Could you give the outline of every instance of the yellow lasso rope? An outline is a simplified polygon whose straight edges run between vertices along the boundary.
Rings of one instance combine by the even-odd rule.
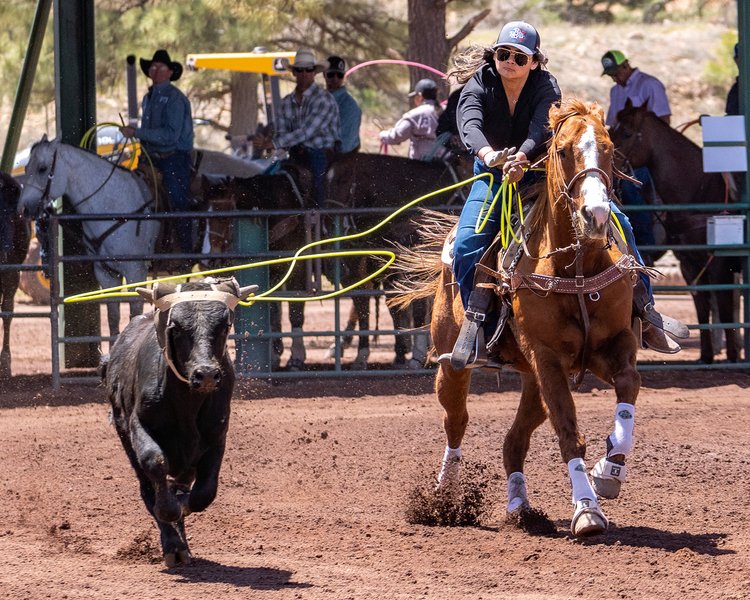
[[[64,304],[116,297],[138,296],[136,292],[124,291],[157,283],[180,280],[190,277],[199,277],[290,262],[290,266],[283,278],[274,286],[265,292],[253,297],[246,302],[239,302],[244,306],[249,306],[259,300],[268,301],[308,302],[332,298],[345,293],[371,280],[387,269],[396,259],[396,254],[390,251],[366,250],[338,251],[301,256],[301,254],[312,247],[360,238],[369,235],[384,226],[405,211],[421,202],[445,192],[454,190],[480,178],[489,176],[492,183],[492,174],[484,173],[421,196],[398,209],[366,231],[308,243],[299,249],[292,257],[288,257],[215,269],[182,275],[172,276],[128,284],[74,295],[63,299]],[[373,273],[359,281],[346,287],[324,295],[303,298],[291,297],[276,297],[269,295],[281,287],[289,278],[298,260],[310,260],[318,258],[346,257],[347,256],[388,256],[388,261]]]
[[[153,186],[153,194],[154,206],[158,208],[159,204],[158,189],[156,174],[156,170],[150,157],[143,145],[137,143],[134,137],[126,138],[123,150],[130,144],[133,148],[131,156],[128,162],[121,165],[130,170],[132,170],[138,155],[136,148],[140,150],[141,155],[145,156],[148,163],[152,178]],[[95,124],[85,132],[78,147],[87,149],[91,149],[91,143],[100,128],[110,126],[119,128],[124,125],[124,121],[120,115],[121,122],[120,124],[113,122],[103,122]]]
[[[517,236],[511,225],[512,203],[514,196],[517,197],[520,222],[523,226],[524,218],[522,203],[520,195],[517,191],[517,182],[510,183],[507,176],[504,177],[485,214],[483,215],[488,200],[491,193],[494,180],[491,173],[485,173],[481,175],[489,175],[490,179],[488,190],[486,194],[475,225],[475,233],[478,234],[482,232],[495,208],[499,197],[503,196],[500,205],[500,226],[499,231],[503,248],[507,248],[509,244],[509,234],[517,243],[521,243],[521,239]]]

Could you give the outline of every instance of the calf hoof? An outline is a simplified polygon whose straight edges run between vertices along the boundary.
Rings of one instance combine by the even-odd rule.
[[[608,528],[608,522],[595,500],[584,498],[576,503],[573,517],[571,521],[571,532],[576,537],[584,537],[601,534]]]
[[[179,551],[165,553],[164,558],[165,564],[167,568],[176,568],[174,567],[189,565],[192,561],[192,556],[189,550],[181,550]]]
[[[616,479],[606,479],[593,476],[592,479],[593,487],[597,495],[602,498],[609,499],[616,499],[619,495],[621,488],[621,482]]]

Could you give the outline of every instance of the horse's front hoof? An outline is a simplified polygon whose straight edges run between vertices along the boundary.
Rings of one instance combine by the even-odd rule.
[[[571,522],[571,532],[576,537],[584,537],[601,534],[608,528],[608,522],[595,500],[584,498],[576,503],[576,507]]]

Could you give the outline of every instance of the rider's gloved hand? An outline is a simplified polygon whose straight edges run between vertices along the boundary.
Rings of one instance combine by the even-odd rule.
[[[283,161],[289,159],[289,154],[288,150],[281,148],[276,148],[273,152],[271,158],[274,161]]]
[[[516,147],[511,147],[496,151],[491,151],[486,153],[483,158],[485,165],[489,168],[503,166],[510,156],[516,151]]]
[[[503,175],[508,178],[509,183],[515,183],[519,181],[523,178],[524,172],[523,167],[527,165],[528,161],[525,152],[518,152],[517,154],[508,156],[503,166]]]

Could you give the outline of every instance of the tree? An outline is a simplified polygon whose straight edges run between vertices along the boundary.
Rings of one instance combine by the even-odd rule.
[[[491,11],[487,7],[474,15],[451,37],[446,37],[446,14],[447,6],[452,0],[408,0],[409,43],[406,52],[406,57],[410,60],[428,65],[446,72],[450,56],[458,46]],[[412,71],[410,77],[412,88],[416,81],[424,77],[424,73]],[[442,81],[443,93],[447,92],[447,83]]]

